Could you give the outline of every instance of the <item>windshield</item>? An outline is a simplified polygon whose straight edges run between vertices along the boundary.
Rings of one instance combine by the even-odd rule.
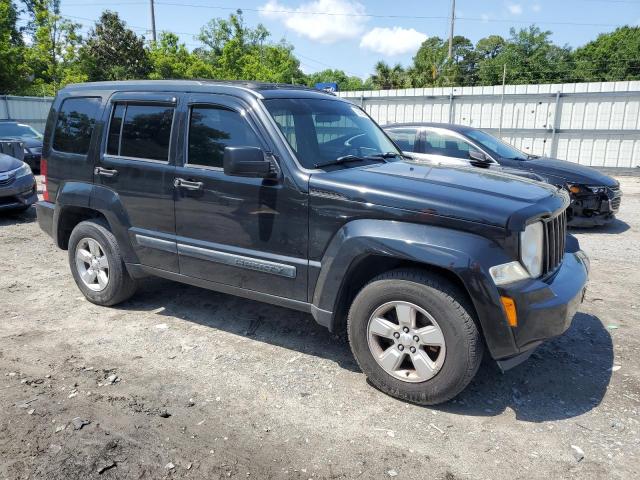
[[[479,143],[486,148],[494,152],[501,157],[509,159],[520,160],[527,160],[529,156],[514,147],[491,135],[481,130],[470,130],[464,133]]]
[[[401,155],[397,148],[376,123],[372,120],[358,107],[349,103],[332,99],[267,99],[264,104],[295,152],[300,163],[306,168],[332,163],[342,157],[355,156],[363,158],[386,154]]]
[[[40,138],[43,136],[34,129],[28,125],[8,122],[0,122],[0,137],[36,138]]]

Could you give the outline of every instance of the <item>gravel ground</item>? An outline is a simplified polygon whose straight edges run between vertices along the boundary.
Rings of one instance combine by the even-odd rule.
[[[395,401],[367,384],[352,358],[347,345],[300,313],[156,279],[145,280],[135,298],[115,308],[96,307],[83,299],[68,270],[66,252],[58,250],[36,224],[34,212],[0,219],[0,479],[173,478],[396,478],[401,479],[640,478],[640,424],[640,324],[640,177],[621,177],[624,198],[618,221],[606,228],[575,232],[592,259],[592,278],[587,297],[567,334],[540,347],[528,362],[504,374],[487,360],[471,385],[454,401],[430,409]]]

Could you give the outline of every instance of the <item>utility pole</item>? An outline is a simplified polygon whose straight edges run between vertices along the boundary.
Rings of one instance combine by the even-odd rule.
[[[157,39],[156,32],[155,13],[154,6],[154,0],[150,0],[150,9],[151,19],[152,35],[152,39],[154,43],[155,43]]]
[[[449,60],[451,60],[453,55],[453,38],[454,32],[455,10],[455,0],[452,0],[451,12],[450,23],[449,46],[448,52],[448,56]]]

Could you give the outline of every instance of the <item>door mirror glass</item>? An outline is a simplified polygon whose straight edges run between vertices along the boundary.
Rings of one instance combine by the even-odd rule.
[[[261,148],[253,147],[225,147],[223,158],[224,172],[226,175],[248,177],[263,178],[271,176],[271,162],[265,158],[264,153]]]
[[[468,153],[469,153],[469,158],[472,162],[472,163],[476,162],[477,163],[485,164],[485,165],[491,162],[491,161],[487,156],[487,155],[480,151],[475,149],[470,149]]]

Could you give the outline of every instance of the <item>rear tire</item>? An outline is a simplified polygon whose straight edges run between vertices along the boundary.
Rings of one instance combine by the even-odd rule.
[[[75,281],[79,288],[87,299],[94,304],[105,306],[111,306],[125,301],[134,294],[137,286],[135,280],[128,274],[116,239],[104,221],[97,219],[80,222],[73,230],[70,237],[68,251],[69,264]]]
[[[396,270],[381,275],[375,278],[360,291],[352,303],[348,318],[348,331],[351,348],[358,364],[369,380],[376,388],[394,397],[422,405],[430,405],[444,402],[456,396],[466,387],[476,374],[481,362],[484,349],[480,332],[473,318],[473,310],[464,294],[452,283],[440,276],[418,270]]]

